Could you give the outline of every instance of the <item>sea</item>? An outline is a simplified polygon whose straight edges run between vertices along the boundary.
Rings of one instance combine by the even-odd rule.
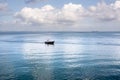
[[[0,32],[0,80],[120,80],[120,32]],[[55,41],[54,45],[47,45],[44,43],[46,40],[53,41]]]

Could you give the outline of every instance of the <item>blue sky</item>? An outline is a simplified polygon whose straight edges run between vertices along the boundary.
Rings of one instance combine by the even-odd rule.
[[[119,31],[120,29],[119,24],[120,26],[120,1],[118,0],[0,0],[0,31]]]
[[[33,7],[41,7],[47,4],[49,4],[55,7],[59,7],[57,8],[61,7],[65,4],[70,3],[81,4],[85,7],[89,7],[91,5],[95,5],[99,2],[104,1],[102,0],[40,0],[32,4],[26,4],[26,3],[25,0],[8,0],[6,1],[11,9],[16,11],[21,9],[26,6]],[[107,4],[111,4],[112,3],[116,1],[114,0],[104,0]],[[30,1],[31,0],[26,0],[26,1]]]

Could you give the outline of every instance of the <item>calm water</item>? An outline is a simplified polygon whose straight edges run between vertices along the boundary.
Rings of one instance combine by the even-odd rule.
[[[0,33],[0,80],[120,80],[120,33],[64,33],[60,32],[62,33],[7,33]],[[45,45],[44,42],[46,39],[55,40],[55,45]]]

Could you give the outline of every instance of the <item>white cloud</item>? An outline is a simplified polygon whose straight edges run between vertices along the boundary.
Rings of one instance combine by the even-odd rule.
[[[24,0],[26,4],[27,3],[34,3],[42,1],[47,1],[45,0]]]
[[[8,9],[8,4],[6,3],[0,3],[0,12],[5,11],[9,10]]]
[[[113,4],[110,5],[112,6],[116,9],[120,8],[120,1],[117,1]]]
[[[47,5],[43,7],[39,9],[40,8],[34,8],[34,9],[26,7],[21,10],[20,12],[16,13],[16,17],[20,18],[26,21],[32,23],[30,22],[35,23],[40,23],[38,24],[47,23],[52,23],[56,18],[55,14],[55,10],[52,6],[48,5]]]
[[[40,8],[37,8],[25,7],[21,10],[20,11],[15,13],[15,18],[17,19],[13,24],[9,25],[10,23],[7,25],[7,22],[6,25],[8,26],[17,25],[19,27],[12,29],[15,30],[15,29],[22,30],[29,30],[27,29],[34,31],[69,31],[91,31],[95,30],[102,31],[112,31],[112,30],[116,31],[120,29],[119,27],[120,23],[120,1],[115,1],[115,3],[109,4],[107,4],[103,2],[96,5],[89,6],[88,8],[83,7],[81,4],[76,4],[70,3],[66,4],[60,8],[53,7],[52,5],[46,5]],[[8,28],[9,31],[11,29],[9,28]],[[4,28],[4,25],[3,26]]]
[[[99,20],[106,21],[119,20],[120,20],[120,13],[119,15],[120,11],[120,1],[116,1],[115,3],[108,5],[104,2],[96,4],[98,5],[96,6],[91,6],[89,9],[89,15],[90,15],[94,18]]]
[[[82,5],[78,4],[74,4],[70,3],[69,4],[65,4],[61,10],[60,11],[61,14],[57,16],[60,16],[61,18],[60,19],[64,18],[62,19],[64,20],[76,21],[80,19],[81,19],[84,13],[84,7],[83,9]]]
[[[63,24],[71,22],[75,22],[81,19],[84,14],[84,7],[83,9],[82,5],[78,4],[74,4],[71,3],[67,4],[66,4],[62,7],[64,8],[58,9],[57,9],[50,5],[45,5],[44,7],[40,8],[30,8],[26,7],[21,10],[21,11],[16,13],[15,16],[28,22],[43,24],[59,24],[57,23]]]
[[[0,2],[0,17],[4,17],[2,18],[6,17],[11,16],[14,14],[10,8],[9,9],[8,3],[4,2]]]
[[[88,18],[88,17],[93,19],[96,20],[105,21],[120,20],[120,1],[116,1],[115,3],[107,5],[105,2],[99,3],[95,6],[91,6],[87,9],[86,9],[80,4],[71,4],[73,3],[66,4],[60,9],[58,9],[50,5],[46,5],[40,8],[32,8],[26,7],[21,10],[21,11],[16,13],[15,16],[29,23],[47,24],[70,24],[75,23],[75,24],[81,21],[82,20],[84,20],[84,18]]]

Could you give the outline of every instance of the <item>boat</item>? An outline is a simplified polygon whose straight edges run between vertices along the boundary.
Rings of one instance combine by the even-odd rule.
[[[45,41],[45,44],[50,45],[54,45],[54,42],[56,41]]]

